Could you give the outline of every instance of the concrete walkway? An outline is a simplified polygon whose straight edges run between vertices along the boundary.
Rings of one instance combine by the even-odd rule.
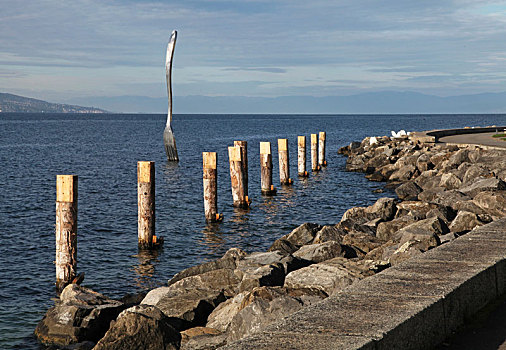
[[[458,135],[446,136],[439,138],[439,142],[455,144],[473,144],[504,148],[506,149],[506,141],[501,140],[497,138],[494,138],[491,136],[497,134],[494,132],[490,133],[486,133],[464,134]]]
[[[376,350],[389,349],[432,349],[446,340],[469,319],[473,319],[479,311],[505,294],[506,288],[506,218],[479,228],[450,242],[358,282],[321,302],[303,309],[280,322],[269,326],[262,332],[223,347],[225,349],[364,349]]]

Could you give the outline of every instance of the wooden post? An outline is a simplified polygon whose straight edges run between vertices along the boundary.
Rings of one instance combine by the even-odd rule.
[[[137,170],[138,180],[138,244],[140,249],[149,249],[154,247],[156,241],[155,230],[155,173],[154,162],[150,161],[139,161]]]
[[[319,151],[318,162],[321,167],[326,166],[327,164],[325,157],[326,139],[326,133],[324,132],[319,132]]]
[[[241,165],[242,165],[243,187],[245,199],[245,201],[248,205],[248,207],[251,203],[251,200],[249,199],[248,192],[248,166],[247,145],[247,141],[234,141],[234,146],[239,146],[241,150],[242,161]]]
[[[204,201],[205,217],[207,222],[218,222],[222,220],[223,216],[218,213],[217,206],[217,156],[216,152],[203,152],[203,189]]]
[[[279,167],[280,183],[283,185],[289,185],[293,182],[290,178],[289,167],[289,157],[288,144],[287,139],[278,139],[278,147]]]
[[[77,175],[57,175],[56,188],[56,230],[55,234],[56,240],[56,258],[55,262],[56,270],[56,287],[59,292],[76,277],[77,265],[77,234],[78,194],[78,179]]]
[[[260,142],[260,152],[261,174],[261,190],[262,194],[267,195],[274,195],[276,192],[272,183],[272,160],[271,147],[270,142]]]
[[[298,175],[302,177],[306,177],[308,176],[308,172],[306,170],[306,137],[304,136],[298,136]]]
[[[244,182],[242,162],[242,158],[241,147],[237,146],[228,147],[230,168],[231,185],[233,201],[233,206],[241,208],[247,208],[248,206],[244,190]]]
[[[312,170],[313,172],[318,171],[320,170],[320,166],[318,164],[318,135],[316,134],[311,134],[311,164]]]

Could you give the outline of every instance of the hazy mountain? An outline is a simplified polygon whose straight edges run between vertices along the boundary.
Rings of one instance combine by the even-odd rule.
[[[73,105],[46,102],[41,100],[6,93],[0,93],[0,112],[19,112],[42,113],[103,113],[107,111],[93,107],[84,107]]]
[[[500,93],[488,93],[443,97],[412,92],[401,92],[385,91],[343,96],[314,97],[310,96],[290,96],[269,98],[261,97],[240,97],[174,96],[174,113],[251,113],[274,114],[278,113],[311,114],[386,114],[449,113],[506,113],[506,92]],[[92,105],[115,112],[146,113],[167,113],[167,97],[156,98],[137,96],[118,96],[116,97],[95,97],[75,99],[69,102],[79,104]]]

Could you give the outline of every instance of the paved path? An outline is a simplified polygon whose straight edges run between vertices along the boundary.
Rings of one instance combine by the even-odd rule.
[[[472,144],[476,144],[497,147],[506,148],[506,141],[491,137],[496,133],[495,132],[491,133],[485,133],[465,134],[449,136],[441,137],[438,142],[449,143]]]

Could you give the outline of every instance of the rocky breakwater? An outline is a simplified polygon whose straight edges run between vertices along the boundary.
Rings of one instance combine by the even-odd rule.
[[[115,301],[78,285],[69,285],[36,328],[36,334],[42,342],[79,349],[215,349],[263,329],[267,325],[321,300],[360,280],[451,240],[481,225],[506,216],[506,152],[497,150],[416,143],[407,139],[392,139],[384,137],[355,142],[339,150],[347,156],[347,170],[364,172],[372,181],[386,181],[388,186],[395,188],[398,198],[381,198],[370,207],[354,207],[345,212],[338,224],[324,226],[307,222],[274,242],[268,251],[248,253],[234,247],[219,259],[188,268],[173,276],[164,287],[157,288],[144,295]]]

